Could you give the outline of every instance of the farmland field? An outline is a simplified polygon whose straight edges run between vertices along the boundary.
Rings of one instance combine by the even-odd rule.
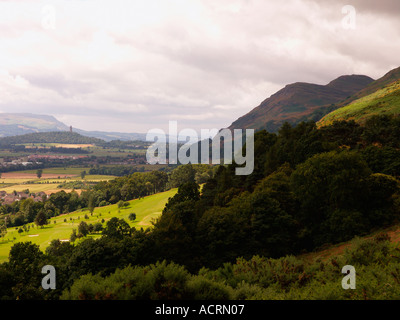
[[[87,171],[87,172],[91,169],[87,167],[66,167],[68,168],[61,167],[58,167],[54,168],[49,168],[43,169],[43,174],[46,175],[46,174],[51,175],[59,176],[68,175],[78,175],[83,171]],[[16,172],[5,173],[4,172],[2,176],[6,176],[8,174],[33,174],[36,178],[36,173],[37,169],[32,169],[34,170],[14,171]]]
[[[26,149],[27,148],[49,148],[53,147],[60,148],[69,148],[73,149],[82,148],[87,148],[95,146],[92,144],[70,144],[50,143],[30,143],[28,144],[16,144],[19,145],[24,145]]]
[[[104,219],[103,227],[112,217],[117,217],[125,220],[131,227],[140,228],[144,228],[151,227],[151,221],[160,215],[169,197],[171,197],[177,192],[176,188],[171,190],[146,197],[129,201],[129,207],[118,209],[117,204],[95,208],[92,216],[88,210],[78,211],[62,215],[49,219],[49,224],[42,228],[38,228],[33,223],[29,224],[31,228],[26,232],[18,233],[18,228],[14,227],[7,229],[7,233],[4,239],[0,244],[0,262],[5,262],[8,258],[8,254],[11,248],[15,243],[29,241],[39,245],[43,251],[53,239],[68,240],[71,234],[73,229],[77,229],[80,222],[84,220],[87,224],[100,222]],[[130,213],[135,213],[137,218],[134,222],[129,221],[128,217]],[[92,237],[99,237],[100,233],[88,236]],[[84,218],[87,214],[87,219]]]
[[[63,190],[67,192],[73,191],[70,189],[57,188],[57,184],[17,184],[19,185],[14,185],[5,187],[1,187],[1,184],[0,187],[0,191],[4,191],[8,193],[12,193],[13,191],[20,192],[21,192],[28,189],[30,193],[33,193],[44,192],[48,194],[55,193]]]
[[[72,190],[70,189],[61,189],[56,187],[64,182],[81,181],[89,181],[96,182],[114,179],[114,176],[106,175],[86,175],[83,180],[79,174],[83,171],[89,172],[90,168],[77,168],[72,167],[70,168],[53,168],[43,169],[42,177],[40,179],[37,177],[36,170],[31,170],[11,172],[2,173],[0,180],[0,191],[5,191],[8,193],[15,191],[20,192],[29,188],[29,191],[34,193],[42,191],[48,193],[57,192],[63,190],[67,192]]]
[[[20,144],[16,144],[16,146],[25,146],[25,151],[21,150],[17,152],[11,152],[7,150],[1,150],[0,157],[13,156],[27,156],[32,153],[34,149],[47,149],[56,148],[71,149],[71,151],[67,152],[57,152],[57,155],[63,155],[67,156],[76,155],[81,155],[82,153],[79,149],[86,151],[87,153],[83,155],[88,155],[92,156],[101,157],[107,157],[116,158],[125,157],[130,154],[145,155],[146,151],[146,148],[131,149],[127,149],[115,147],[104,147],[91,144],[77,144],[55,143],[24,143]]]

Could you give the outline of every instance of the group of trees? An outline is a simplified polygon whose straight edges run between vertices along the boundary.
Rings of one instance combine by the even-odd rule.
[[[159,171],[143,172],[117,178],[113,180],[101,182],[92,186],[88,189],[84,189],[80,194],[74,191],[68,193],[64,191],[60,191],[52,194],[49,198],[42,201],[36,202],[27,195],[27,198],[10,204],[4,204],[0,206],[0,220],[7,216],[7,227],[20,226],[35,221],[36,216],[40,213],[41,217],[40,221],[43,221],[43,214],[49,218],[81,209],[86,208],[93,212],[94,208],[107,205],[121,203],[134,199],[165,191],[186,181],[195,181],[195,179],[202,181],[212,175],[212,170],[206,165],[190,166],[180,166],[176,168],[170,173]],[[43,172],[40,168],[36,174],[40,178]],[[83,172],[80,175],[85,176]]]
[[[190,165],[182,165],[177,167],[170,172],[166,172],[162,170],[146,172],[140,173],[136,172],[128,176],[120,177],[113,180],[101,182],[94,186],[94,190],[102,200],[111,203],[116,203],[121,200],[125,201],[146,196],[156,193],[165,191],[171,188],[174,188],[188,181],[195,181],[198,183],[204,183],[213,176],[215,169],[207,165]]]
[[[123,165],[119,165],[117,166],[98,166],[89,170],[89,174],[92,175],[98,174],[99,175],[125,176],[130,175],[137,172],[142,172],[146,171],[144,166],[140,167]]]
[[[399,247],[391,242],[388,234],[381,234],[365,240],[357,238],[353,240],[349,249],[339,256],[333,255],[325,259],[304,259],[292,256],[271,258],[255,255],[248,259],[239,257],[216,268],[204,268],[190,272],[184,265],[165,260],[143,264],[141,254],[146,254],[147,247],[144,240],[151,234],[131,229],[121,219],[113,218],[107,224],[102,237],[96,240],[89,238],[75,246],[68,242],[53,240],[43,253],[38,246],[30,242],[16,243],[11,249],[8,261],[0,264],[0,300],[15,299],[113,300],[136,299],[197,299],[201,300],[288,299],[292,300],[319,299],[333,300],[338,299],[400,299],[399,286],[391,285],[400,282]],[[357,269],[357,290],[343,290],[341,268],[348,263]],[[43,275],[40,271],[44,265],[53,265],[57,271],[56,290],[45,290],[40,286]]]
[[[354,239],[352,247],[341,256],[333,256],[324,261],[320,260],[313,262],[290,256],[275,259],[257,256],[247,259],[239,258],[233,263],[226,263],[222,266],[214,270],[204,268],[195,273],[190,273],[183,267],[173,262],[162,261],[146,266],[130,266],[117,270],[109,275],[93,274],[87,274],[75,281],[72,286],[62,293],[60,299],[85,299],[89,300],[100,299],[174,299],[217,300],[273,300],[277,299],[300,300],[309,299],[326,300],[361,300],[400,299],[400,286],[391,285],[400,281],[399,264],[399,251],[397,247],[390,243],[390,238],[384,235],[380,235],[370,240]],[[341,267],[347,264],[354,266],[357,271],[357,285],[355,290],[343,290],[341,283],[342,278]]]
[[[375,229],[387,226],[397,221],[400,216],[400,190],[397,178],[400,174],[397,168],[399,159],[395,154],[400,147],[398,118],[378,117],[370,120],[362,127],[353,122],[338,122],[328,127],[317,129],[314,122],[302,123],[295,127],[285,124],[277,135],[262,131],[255,134],[255,170],[250,176],[235,176],[235,165],[219,166],[214,177],[203,186],[201,197],[197,191],[197,185],[192,183],[181,185],[177,195],[169,201],[153,230],[155,256],[185,265],[191,270],[196,270],[197,266],[217,267],[240,256],[247,258],[257,254],[270,257],[277,257],[315,249],[324,245],[349,240],[355,236],[367,234]],[[378,165],[377,157],[384,157],[386,161]],[[386,147],[379,146],[379,142],[386,143]],[[387,152],[394,155],[385,157]]]

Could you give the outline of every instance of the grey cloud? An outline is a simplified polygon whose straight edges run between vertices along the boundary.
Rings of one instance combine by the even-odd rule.
[[[398,17],[400,13],[400,2],[397,0],[353,0],[345,2],[339,2],[335,0],[329,0],[325,2],[335,3],[334,4],[343,6],[346,5],[351,5],[355,7],[355,9],[361,13],[380,14],[394,16]],[[316,0],[309,0],[314,1]]]
[[[20,100],[0,105],[1,110],[13,109],[21,111],[33,108],[37,113],[64,114],[70,121],[74,120],[90,126],[110,131],[123,130],[130,123],[136,123],[141,129],[165,126],[171,117],[178,117],[183,126],[204,127],[225,127],[288,83],[302,81],[324,84],[343,74],[364,74],[376,78],[398,64],[397,58],[400,54],[400,46],[395,35],[399,33],[399,22],[394,12],[399,12],[400,1],[382,1],[356,0],[345,3],[329,0],[323,2],[314,0],[289,1],[238,1],[240,11],[228,11],[220,2],[204,1],[205,14],[208,20],[203,22],[193,22],[182,16],[164,20],[137,30],[126,22],[121,29],[104,29],[114,42],[108,42],[112,47],[95,47],[87,54],[95,54],[104,50],[115,50],[116,54],[123,53],[120,61],[97,64],[87,60],[86,45],[91,44],[92,33],[96,31],[86,20],[76,17],[73,22],[79,26],[62,36],[54,32],[47,47],[56,43],[58,47],[52,51],[55,59],[69,61],[60,67],[48,67],[41,70],[33,61],[30,69],[9,70],[12,74],[21,76],[30,82],[28,101]],[[358,12],[371,14],[372,19],[365,15],[359,20],[358,29],[353,32],[340,30],[341,8],[345,4],[353,4]],[[47,96],[45,91],[35,91],[37,88],[50,90],[57,95]],[[60,29],[70,29],[60,23]],[[30,59],[30,52],[26,52],[26,59]],[[46,54],[46,46],[40,50]],[[79,53],[85,56],[81,61]],[[109,117],[109,123],[102,123]]]

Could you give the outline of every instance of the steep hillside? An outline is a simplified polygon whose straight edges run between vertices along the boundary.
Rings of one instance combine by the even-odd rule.
[[[319,127],[328,125],[337,120],[353,120],[358,123],[362,124],[369,118],[375,115],[400,115],[400,81],[394,82],[381,89],[379,89],[372,93],[356,100],[349,104],[330,113],[321,119],[317,124]]]
[[[230,129],[243,129],[247,128],[260,129],[266,129],[271,132],[276,132],[283,122],[287,121],[294,124],[309,117],[314,118],[316,112],[323,108],[328,108],[361,90],[374,80],[369,77],[361,75],[350,75],[348,76],[342,76],[332,81],[326,85],[320,85],[300,82],[288,85],[284,88],[265,100],[257,107],[231,124]]]
[[[337,107],[342,107],[347,105],[354,101],[371,94],[395,82],[400,80],[400,67],[395,69],[394,69],[385,74],[384,76],[372,82],[364,88],[350,97],[337,104]]]

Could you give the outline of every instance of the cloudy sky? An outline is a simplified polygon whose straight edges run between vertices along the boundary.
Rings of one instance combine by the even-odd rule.
[[[299,81],[325,84],[343,74],[364,74],[376,79],[400,64],[400,1],[396,0],[323,0],[168,0],[61,0],[57,1],[11,0],[0,0],[0,112],[25,112],[53,115],[65,124],[87,130],[131,132],[145,132],[153,128],[167,129],[169,120],[178,121],[179,128],[208,129],[226,127],[287,84]],[[355,11],[347,9],[350,4]]]

